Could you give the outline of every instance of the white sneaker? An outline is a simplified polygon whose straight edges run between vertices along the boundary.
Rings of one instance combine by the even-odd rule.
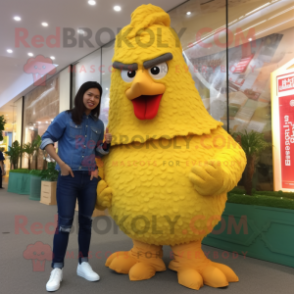
[[[77,271],[77,275],[84,278],[89,281],[96,281],[100,280],[100,279],[99,275],[92,270],[92,268],[88,262],[83,262],[80,264],[78,264]]]
[[[52,291],[57,291],[60,287],[60,282],[61,282],[63,278],[63,274],[62,269],[58,268],[54,268],[51,272],[50,278],[46,285],[46,290],[51,292]]]

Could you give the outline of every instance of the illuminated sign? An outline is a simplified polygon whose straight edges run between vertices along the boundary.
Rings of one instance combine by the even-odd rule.
[[[281,167],[281,172],[282,188],[290,189],[294,189],[294,94],[289,96],[279,97],[279,106],[280,128],[280,145],[281,159],[280,163]]]
[[[291,74],[286,77],[278,77],[278,88],[277,86],[278,93],[285,92],[285,91],[294,90],[294,75]]]
[[[274,185],[274,190],[277,191],[281,190],[287,192],[294,192],[294,71],[293,69],[294,59],[271,74],[271,89],[272,99],[271,103],[272,111],[272,127],[273,149],[273,163]]]

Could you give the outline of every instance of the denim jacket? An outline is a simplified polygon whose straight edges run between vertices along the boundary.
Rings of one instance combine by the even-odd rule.
[[[80,125],[76,125],[72,119],[71,114],[67,112],[62,112],[55,118],[42,137],[42,142],[40,146],[42,150],[48,145],[58,141],[58,154],[62,161],[69,165],[73,171],[87,171],[94,170],[96,167],[95,155],[101,157],[109,153],[109,147],[106,151],[102,148],[104,135],[104,123],[90,114],[88,116],[84,114],[82,122]],[[57,163],[56,169],[60,171],[60,167]]]

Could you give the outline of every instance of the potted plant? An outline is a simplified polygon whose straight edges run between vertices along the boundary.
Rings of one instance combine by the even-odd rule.
[[[5,126],[6,121],[4,115],[1,115],[0,118],[0,141],[4,141],[3,140],[2,130],[3,132],[5,128]]]
[[[245,130],[244,134],[243,132],[234,133],[233,136],[240,145],[244,151],[246,155],[247,160],[247,164],[244,173],[244,187],[247,195],[252,195],[252,181],[255,169],[255,165],[257,160],[258,155],[265,149],[272,145],[264,140],[264,133],[260,133],[253,131],[249,132],[249,133]]]
[[[9,151],[6,151],[5,154],[8,154],[6,155],[10,156],[10,170],[19,168],[18,167],[18,163],[20,155],[22,151],[22,148],[17,140],[12,143],[12,146],[9,146]]]
[[[32,157],[35,151],[35,148],[33,144],[32,143],[29,143],[25,144],[23,148],[23,152],[27,154],[28,156],[28,169],[31,170],[31,163]]]
[[[41,185],[41,198],[40,203],[46,204],[47,205],[56,205],[56,193],[57,181],[59,172],[55,169],[56,163],[53,159],[47,159],[49,160],[47,169],[42,171],[41,176],[42,180]]]
[[[42,140],[39,134],[36,139],[32,141],[32,147],[34,148],[35,158],[35,169],[38,169],[38,162],[40,150],[40,146],[42,142]]]
[[[49,155],[48,154],[45,150],[42,150],[43,154],[43,163],[42,170],[46,170],[48,166],[48,164],[47,159]]]

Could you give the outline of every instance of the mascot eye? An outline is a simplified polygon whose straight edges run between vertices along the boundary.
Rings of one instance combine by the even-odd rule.
[[[155,79],[161,79],[166,76],[166,75],[168,71],[168,67],[167,63],[162,63],[160,64],[155,66],[149,69],[149,72],[152,78]]]
[[[136,71],[134,71],[122,70],[121,72],[121,76],[124,81],[128,83],[132,82],[133,81],[136,74]]]

